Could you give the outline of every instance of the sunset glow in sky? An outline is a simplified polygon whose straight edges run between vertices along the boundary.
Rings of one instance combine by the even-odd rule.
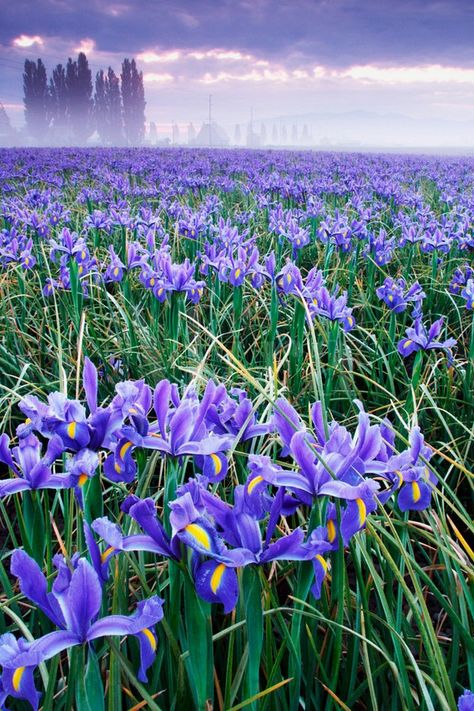
[[[282,116],[299,117],[309,114],[350,114],[357,111],[372,114],[399,115],[432,125],[440,145],[448,145],[456,121],[463,125],[474,121],[474,4],[469,0],[400,0],[396,3],[383,0],[199,0],[140,0],[111,3],[87,0],[79,4],[63,0],[35,0],[33,13],[30,0],[0,1],[0,98],[16,126],[23,122],[21,76],[24,59],[42,57],[48,69],[83,50],[87,54],[93,70],[111,65],[118,73],[123,56],[135,56],[144,74],[148,119],[166,127],[172,120],[184,125],[190,120],[198,124],[207,118],[208,96],[212,92],[215,119],[227,127],[248,121],[252,108],[255,121],[277,121]],[[390,130],[383,139],[390,145]]]

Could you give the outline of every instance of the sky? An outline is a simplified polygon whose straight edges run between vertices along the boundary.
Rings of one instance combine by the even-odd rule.
[[[404,146],[428,145],[474,147],[474,1],[466,0],[121,0],[108,2],[89,0],[0,0],[0,99],[15,126],[23,125],[22,70],[24,59],[42,58],[48,70],[85,50],[94,72],[111,65],[118,73],[123,56],[135,57],[144,75],[148,119],[156,122],[160,136],[171,135],[171,122],[176,122],[182,130],[190,120],[198,127],[208,116],[208,96],[212,95],[212,115],[232,136],[236,122],[244,130],[252,116],[257,132],[263,122],[270,134],[274,124],[291,129],[294,124],[299,137],[305,122],[315,145]]]

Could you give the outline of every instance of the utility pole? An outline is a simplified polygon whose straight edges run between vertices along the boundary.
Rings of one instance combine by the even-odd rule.
[[[209,147],[212,147],[212,96],[213,95],[209,94]]]

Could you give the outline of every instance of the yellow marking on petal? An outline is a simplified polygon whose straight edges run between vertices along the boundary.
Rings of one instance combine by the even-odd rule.
[[[214,453],[209,455],[211,457],[214,464],[215,474],[219,475],[222,469],[222,462],[218,456],[218,455]]]
[[[287,283],[290,284],[292,280],[292,277],[290,273],[289,272],[286,276]]]
[[[249,482],[247,489],[248,493],[251,494],[254,488],[262,481],[263,481],[263,476],[259,475],[255,477]]]
[[[410,339],[408,339],[404,342],[403,347],[406,348],[413,342],[411,339]]]
[[[162,288],[161,286],[158,290],[158,296],[161,296],[164,290],[163,286]]]
[[[116,277],[119,273],[119,268],[117,267],[116,266],[113,270],[114,277],[115,275]]]
[[[27,417],[25,420],[25,424],[30,424],[32,422],[31,418]]]
[[[81,275],[83,273],[84,269],[83,265],[80,265],[78,270],[78,274]]]
[[[359,497],[356,501],[357,506],[358,506],[360,527],[362,527],[364,524],[366,520],[366,506],[364,501],[360,498]]]
[[[414,503],[416,503],[420,500],[421,496],[421,493],[419,485],[415,480],[413,483],[412,481],[412,487],[413,499]]]
[[[114,468],[117,473],[120,473],[121,471],[121,467],[119,463],[115,462],[114,464]]]
[[[211,589],[214,594],[216,594],[221,582],[226,566],[221,563],[216,568],[213,573],[211,577],[210,584]]]
[[[154,286],[156,281],[154,277],[153,276],[150,280],[150,286]]]
[[[315,296],[315,298],[313,298],[313,302],[314,306],[316,306],[317,308],[318,304],[318,300]]]
[[[25,670],[25,669],[24,665],[23,667],[19,667],[14,671],[12,679],[12,684],[15,691],[18,692],[20,686],[21,680]]]
[[[83,473],[79,476],[78,481],[78,483],[79,487],[83,487],[88,480],[88,478],[87,474]]]
[[[132,443],[133,442],[129,441],[125,443],[124,443],[120,449],[119,451],[119,455],[121,459],[123,459],[125,455],[132,445]]]
[[[328,564],[324,558],[319,554],[318,553],[315,557],[320,563],[322,566],[325,572],[327,572],[328,566]]]
[[[399,479],[398,489],[403,484],[404,480],[404,478],[402,472],[399,470],[395,470],[395,475],[396,473]]]
[[[148,628],[145,628],[141,630],[141,631],[144,635],[148,641],[153,652],[155,652],[156,651],[157,643],[155,638],[153,634]]]
[[[76,434],[77,423],[73,421],[74,422],[70,422],[67,426],[67,435],[72,439],[74,439]]]
[[[327,525],[328,539],[330,543],[333,543],[336,538],[336,527],[333,520],[330,518],[327,522]]]
[[[283,287],[283,278],[280,278],[278,281],[278,285],[281,287]]]
[[[194,523],[186,525],[185,529],[191,536],[197,540],[199,544],[203,546],[207,550],[211,550],[211,544],[210,539],[208,534],[202,527]]]
[[[347,321],[350,327],[351,326],[353,325],[353,318],[350,316],[347,317]]]
[[[235,277],[236,279],[239,278],[239,277],[241,273],[241,269],[239,268],[238,267],[235,271]]]
[[[101,555],[101,563],[105,563],[106,561],[115,550],[116,549],[112,546],[109,546]]]
[[[389,294],[388,296],[388,300],[391,302],[393,302],[394,298],[392,294]]]
[[[81,258],[84,259],[86,258],[86,253],[84,249],[81,253]]]

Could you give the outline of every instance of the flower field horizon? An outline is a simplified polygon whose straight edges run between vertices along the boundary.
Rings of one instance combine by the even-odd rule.
[[[474,707],[472,496],[474,449],[474,158],[269,150],[112,148],[0,149],[0,467],[1,559],[0,708],[207,710],[411,709],[468,711]]]

